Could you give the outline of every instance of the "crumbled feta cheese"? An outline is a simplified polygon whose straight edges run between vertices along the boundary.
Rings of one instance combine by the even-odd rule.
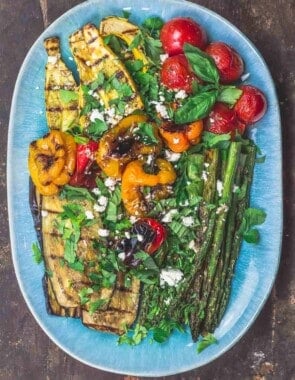
[[[98,195],[100,194],[100,192],[99,188],[95,188],[93,189],[92,190],[93,194]]]
[[[174,215],[178,213],[177,209],[172,209],[170,210],[166,213],[162,219],[162,222],[167,223],[171,223],[173,218],[173,214]]]
[[[153,156],[152,155],[148,155],[147,158],[147,162],[146,162],[149,166],[153,160]]]
[[[90,120],[91,122],[95,122],[96,118],[97,119],[104,121],[104,117],[103,113],[102,113],[97,109],[93,109],[90,115]]]
[[[87,210],[85,211],[86,219],[92,220],[90,219],[94,219],[94,215],[93,215],[92,211]]]
[[[106,237],[109,236],[110,231],[106,229],[100,229],[102,228],[98,229],[98,235],[102,237]]]
[[[202,171],[202,179],[206,182],[208,179],[208,173],[206,171]]]
[[[239,186],[235,185],[233,187],[233,193],[235,193],[239,191]]]
[[[246,73],[241,76],[241,81],[243,82],[247,80],[250,76],[250,73]]]
[[[221,205],[217,208],[216,213],[217,215],[224,211],[225,213],[228,209],[228,206],[224,204]]]
[[[88,92],[88,95],[93,96],[94,92],[95,91],[90,89]]]
[[[174,144],[178,144],[180,140],[179,138],[173,138],[173,142]]]
[[[168,286],[172,286],[174,287],[178,285],[178,283],[182,280],[183,276],[183,272],[178,269],[170,268],[169,267],[161,270],[160,275],[160,286],[165,286],[163,285],[168,284]]]
[[[108,198],[105,196],[100,196],[97,201],[99,205],[104,206],[106,206],[108,202]]]
[[[132,217],[131,215],[129,219],[132,224],[134,224],[136,222],[137,218],[138,217],[136,217],[132,215]]]
[[[191,227],[194,223],[194,220],[192,216],[188,216],[186,217],[182,217],[182,221],[183,225],[187,227]]]
[[[204,165],[205,168],[208,168],[210,166],[209,163],[205,162]]]
[[[220,198],[222,195],[223,188],[223,184],[222,181],[218,180],[217,181],[217,191]]]
[[[132,238],[131,237],[130,232],[128,231],[125,232],[125,237],[128,239]]]
[[[126,256],[125,252],[121,252],[118,254],[118,258],[122,261],[124,261]]]
[[[188,248],[194,250],[192,251],[197,252],[197,250],[196,245],[194,240],[191,240],[188,245]]]
[[[165,97],[162,95],[159,96],[159,101],[162,102],[166,101],[165,100]]]
[[[103,206],[96,204],[93,206],[94,211],[101,213],[105,211],[106,207],[107,206]]]
[[[144,236],[140,234],[137,234],[137,239],[140,243],[141,242],[144,240]]]
[[[175,99],[184,99],[188,96],[187,93],[183,90],[179,90],[179,91],[175,93]]]
[[[108,177],[104,182],[105,186],[110,190],[113,191],[115,188],[116,182],[117,181],[113,178]]]
[[[165,299],[164,300],[165,305],[169,305],[171,302],[172,298],[170,296],[169,298]]]
[[[181,153],[176,153],[172,152],[169,150],[165,150],[165,155],[167,160],[171,162],[175,162],[179,160],[181,156]]]
[[[48,56],[48,63],[55,64],[57,63],[58,57],[59,56]]]
[[[168,114],[167,109],[164,104],[163,104],[160,102],[152,101],[154,102],[150,102],[155,105],[156,112],[160,114],[161,117],[165,119],[169,119],[169,115]]]
[[[43,218],[44,217],[48,216],[48,211],[44,210],[41,210],[41,214]]]
[[[164,63],[165,61],[169,56],[168,54],[162,54],[161,53],[160,58],[161,63]]]

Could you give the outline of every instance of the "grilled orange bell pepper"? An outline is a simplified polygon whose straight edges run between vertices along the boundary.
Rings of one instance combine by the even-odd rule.
[[[203,129],[203,120],[199,120],[194,122],[183,127],[179,131],[178,127],[170,123],[166,123],[161,125],[159,129],[160,134],[166,143],[170,150],[176,153],[181,153],[185,151],[192,145],[199,143]]]
[[[53,130],[42,138],[31,143],[29,149],[29,155],[28,162],[29,170],[32,180],[40,194],[45,195],[56,195],[59,191],[59,187],[64,185],[69,182],[71,176],[75,170],[76,160],[76,144],[72,136],[61,131]]]
[[[117,178],[121,178],[123,170],[127,163],[140,155],[146,155],[159,152],[161,148],[161,141],[159,137],[159,145],[145,145],[135,139],[132,132],[138,124],[147,121],[147,117],[144,115],[138,115],[134,114],[126,117],[119,122],[116,126],[104,134],[99,143],[99,148],[96,157],[97,162],[100,167],[107,176]],[[157,130],[155,127],[155,135],[157,135]]]
[[[157,158],[156,163],[158,170],[159,170],[157,174],[149,174],[145,172],[143,167],[144,161],[140,160],[136,160],[129,163],[124,171],[122,178],[122,187],[121,194],[123,203],[128,213],[139,217],[145,216],[147,212],[147,209],[144,198],[141,192],[141,188],[145,186],[154,187],[158,185],[171,185],[176,180],[176,173],[171,163],[164,159]]]

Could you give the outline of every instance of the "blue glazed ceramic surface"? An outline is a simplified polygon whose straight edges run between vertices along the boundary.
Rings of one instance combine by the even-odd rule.
[[[281,153],[281,139],[279,110],[273,82],[265,63],[251,42],[231,24],[216,14],[204,8],[187,2],[168,0],[149,0],[148,2],[139,0],[89,0],[72,9],[57,20],[38,38],[25,59],[16,84],[11,111],[8,147],[8,190],[10,227],[13,258],[17,278],[24,297],[32,313],[42,328],[53,341],[70,355],[91,366],[113,372],[143,376],[162,376],[186,371],[203,365],[218,357],[238,341],[255,319],[269,294],[275,278],[279,262],[282,228]],[[160,345],[156,343],[151,344],[147,340],[137,347],[121,346],[116,345],[117,338],[111,334],[96,332],[84,327],[79,320],[55,317],[48,315],[45,308],[44,296],[41,283],[44,269],[42,265],[37,266],[32,260],[31,247],[36,238],[28,203],[28,182],[27,157],[29,142],[42,136],[47,130],[45,119],[43,90],[44,86],[44,69],[47,58],[43,46],[44,37],[55,35],[60,36],[64,61],[72,68],[74,68],[67,40],[69,35],[84,24],[90,22],[97,24],[102,17],[113,14],[122,15],[122,8],[131,9],[131,21],[140,22],[150,15],[158,15],[166,19],[178,16],[190,16],[199,21],[207,30],[210,40],[223,40],[235,47],[243,57],[250,76],[246,83],[250,83],[262,89],[268,100],[268,112],[258,124],[258,128],[252,131],[253,137],[266,156],[265,164],[256,165],[251,201],[252,207],[262,207],[267,213],[267,220],[261,228],[261,243],[255,246],[244,243],[237,264],[229,306],[223,319],[215,334],[219,342],[197,355],[189,334],[175,333],[167,343]]]

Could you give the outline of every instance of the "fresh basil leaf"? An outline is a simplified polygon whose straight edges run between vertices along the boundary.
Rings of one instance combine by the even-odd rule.
[[[169,331],[165,331],[164,329],[157,327],[153,329],[153,340],[154,340],[159,343],[164,343],[168,339],[170,335]]]
[[[213,134],[215,133],[204,131],[202,137],[204,146],[208,149],[213,148],[226,149],[230,146],[231,137],[230,133],[226,134]]]
[[[101,72],[99,72],[97,78],[94,82],[91,83],[90,88],[91,90],[95,90],[99,87],[102,86],[105,80],[104,74]]]
[[[108,202],[107,208],[106,211],[106,220],[115,222],[117,221],[118,207],[120,205],[121,201],[121,193],[119,185],[118,187],[117,185],[111,196]]]
[[[72,269],[79,272],[83,273],[84,269],[84,264],[82,262],[77,260],[73,263],[68,263],[68,266]]]
[[[95,198],[86,188],[74,187],[69,185],[65,185],[62,189],[61,193],[60,194],[61,199],[74,200],[83,200],[87,199],[94,202]]]
[[[253,226],[260,225],[264,223],[266,218],[266,214],[263,210],[255,208],[249,208],[245,210],[245,211],[239,231],[239,232],[244,238],[248,243],[252,243],[255,244],[259,242],[260,235],[258,230],[252,228]]]
[[[104,306],[110,300],[106,299],[98,299],[98,300],[91,302],[90,301],[89,308],[89,314],[92,315],[98,310]]]
[[[218,342],[216,338],[215,338],[213,334],[209,333],[207,335],[203,337],[203,338],[197,345],[197,352],[199,353],[201,352],[208,347],[213,344],[218,344]]]
[[[138,48],[139,46],[143,41],[143,37],[141,32],[139,32],[134,38],[129,46],[128,50],[130,50],[130,51],[135,48]]]
[[[220,78],[218,70],[214,61],[211,57],[198,48],[192,45],[186,43],[184,46],[184,53],[190,64],[190,65],[197,76],[201,79],[206,82],[215,84],[217,86],[219,82]]]
[[[88,287],[88,288],[85,287],[80,290],[78,294],[80,298],[80,302],[82,306],[83,305],[87,303],[88,301],[89,303],[89,297],[87,297],[93,293],[93,289]]]
[[[202,119],[208,115],[216,101],[218,93],[217,91],[211,91],[209,92],[199,93],[187,99],[180,108],[177,109],[174,114],[174,120],[176,124],[183,124],[192,122],[198,120]]]
[[[240,97],[242,93],[242,90],[234,86],[224,86],[223,88],[222,86],[218,96],[218,101],[226,103],[232,106],[235,104]]]
[[[122,17],[128,20],[131,15],[131,12],[127,10],[124,10],[123,8],[122,13]]]
[[[146,55],[149,57],[154,64],[158,64],[160,61],[160,55],[163,53],[162,44],[160,40],[147,35],[145,35],[144,42],[144,47]]]
[[[78,93],[74,91],[61,89],[59,91],[60,100],[64,103],[70,103],[71,101],[78,100]]]
[[[37,243],[33,243],[32,245],[33,259],[36,264],[40,264],[43,260],[43,256],[38,244]]]
[[[142,25],[146,28],[152,31],[155,30],[159,30],[163,27],[164,23],[164,21],[159,17],[150,17],[146,19],[145,20]]]
[[[147,145],[156,145],[160,142],[159,141],[155,134],[155,130],[154,126],[150,123],[143,122],[138,124],[138,129],[134,131],[134,134],[138,136],[139,136],[141,142],[142,142]]]
[[[259,242],[260,236],[259,231],[256,229],[251,229],[244,233],[243,237],[246,242],[252,244],[257,244]]]
[[[76,260],[76,242],[74,241],[75,240],[71,238],[66,240],[65,239],[64,254],[64,258],[69,264],[73,264]],[[73,235],[69,236],[72,237],[72,236]],[[62,237],[65,238],[65,236]]]
[[[108,128],[106,124],[103,120],[97,119],[95,119],[95,121],[90,123],[90,124],[87,129],[87,133],[92,139],[96,140],[100,137],[101,137],[104,132],[108,130]]]
[[[125,65],[127,69],[130,73],[134,73],[139,71],[142,70],[143,66],[144,66],[142,61],[140,60],[127,60],[125,63]]]
[[[126,43],[121,39],[114,35],[109,35],[105,37],[104,38],[104,43],[109,46],[112,50],[119,58],[124,59],[124,52],[127,51],[128,47]]]
[[[264,223],[266,218],[266,214],[263,210],[255,208],[249,208],[245,210],[245,217],[247,220],[249,226],[251,227],[255,225],[260,225]]]

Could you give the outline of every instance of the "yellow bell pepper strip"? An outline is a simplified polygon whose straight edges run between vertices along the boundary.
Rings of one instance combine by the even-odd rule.
[[[59,188],[69,182],[72,175],[75,169],[76,163],[76,144],[72,136],[63,132],[55,130],[52,131],[39,140],[33,141],[30,145],[28,162],[29,170],[32,180],[40,194],[45,195],[54,195],[59,192]]]
[[[181,129],[177,126],[170,123],[164,123],[159,127],[159,132],[166,144],[170,150],[176,153],[181,153],[185,151],[192,145],[194,145],[200,142],[201,136],[203,129],[203,120],[199,120],[187,125]]]
[[[145,145],[136,139],[133,133],[132,133],[139,123],[147,122],[147,118],[145,115],[135,114],[126,117],[119,122],[116,126],[104,134],[100,140],[96,157],[97,163],[102,170],[107,176],[119,179],[122,175],[122,173],[126,164],[139,155],[145,155],[158,153],[161,149],[161,142],[160,137],[158,145]],[[157,136],[157,130],[155,127],[155,136]]]
[[[122,180],[122,192],[121,194],[123,203],[126,210],[129,214],[139,217],[144,217],[147,213],[147,207],[142,193],[141,192],[141,188],[145,186],[154,187],[158,185],[172,185],[176,179],[176,173],[171,163],[164,159],[158,158],[156,161],[156,165],[158,169],[158,174],[149,174],[145,172],[143,167],[144,161],[140,160],[136,160],[129,163],[123,173]]]

